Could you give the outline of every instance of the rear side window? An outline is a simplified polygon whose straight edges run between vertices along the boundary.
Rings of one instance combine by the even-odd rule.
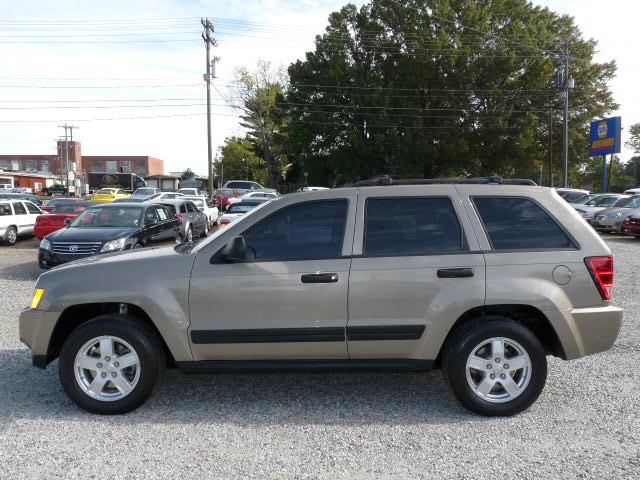
[[[27,213],[26,209],[22,203],[20,202],[15,202],[17,203],[13,203],[14,210],[16,215],[26,215]]]
[[[364,255],[373,256],[400,256],[455,252],[463,250],[462,230],[452,202],[447,198],[425,198],[403,197],[401,198],[371,198],[366,201],[364,243]]]
[[[487,234],[494,250],[523,250],[562,249],[575,248],[573,242],[554,219],[540,206],[530,199],[509,197],[474,197],[473,201],[483,223]]]
[[[42,212],[40,209],[30,202],[24,202],[30,214],[41,214]]]
[[[197,210],[191,202],[187,202],[186,205],[187,211],[191,213],[196,211]]]
[[[181,204],[179,208],[180,208],[180,212],[183,213],[187,213],[187,209],[185,205],[186,204]]]

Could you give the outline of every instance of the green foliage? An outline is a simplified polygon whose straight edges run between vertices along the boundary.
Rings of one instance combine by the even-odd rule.
[[[243,67],[236,70],[234,80],[231,88],[233,95],[231,100],[237,109],[241,111],[241,125],[248,130],[247,138],[254,144],[256,149],[264,160],[268,176],[267,180],[270,187],[275,189],[286,164],[286,156],[282,147],[284,116],[281,110],[277,107],[277,103],[282,97],[286,82],[286,72],[272,67],[269,62],[259,61],[255,71],[250,71]]]
[[[182,180],[186,180],[191,179],[195,177],[195,173],[189,168],[188,168],[182,173],[181,178]]]
[[[256,181],[264,185],[267,181],[268,174],[265,163],[256,153],[256,146],[251,138],[247,137],[243,138],[233,136],[226,139],[224,144],[220,149],[220,154],[217,162],[214,163],[214,174],[218,179],[223,174],[225,180],[240,179],[244,179]]]
[[[630,139],[624,144],[629,148],[633,150],[635,154],[640,154],[640,123],[635,123],[629,129]]]
[[[615,73],[615,62],[599,64],[592,62],[596,41],[583,39],[571,16],[561,16],[523,0],[373,0],[359,9],[350,4],[331,14],[325,34],[316,36],[315,50],[289,67],[290,84],[284,99],[277,106],[288,115],[286,151],[295,165],[291,172],[309,172],[309,184],[338,185],[382,174],[403,177],[427,177],[498,174],[509,177],[524,171],[537,180],[541,170],[546,173],[548,110],[553,109],[555,178],[561,178],[561,102],[558,90],[553,85],[554,73],[560,64],[559,49],[567,41],[571,57],[571,76],[575,78],[576,89],[571,91],[570,134],[571,177],[578,176],[590,162],[587,144],[589,121],[616,107],[607,83]]]

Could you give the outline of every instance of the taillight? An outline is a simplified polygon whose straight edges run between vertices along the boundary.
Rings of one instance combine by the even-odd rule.
[[[585,262],[590,272],[595,284],[604,300],[612,300],[612,295],[611,290],[613,286],[614,269],[613,256],[607,256],[605,257],[589,257],[585,258]]]
[[[176,217],[182,221],[184,221],[184,213],[178,213],[177,212]]]

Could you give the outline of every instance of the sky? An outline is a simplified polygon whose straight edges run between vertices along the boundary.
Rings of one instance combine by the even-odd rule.
[[[214,22],[217,44],[212,54],[219,57],[212,96],[214,154],[227,136],[243,134],[234,110],[226,104],[227,88],[235,69],[241,66],[253,67],[260,58],[285,67],[312,49],[315,35],[323,32],[329,13],[340,8],[346,2],[333,0],[111,0],[107,2],[88,2],[84,0],[23,0],[19,2],[4,2],[0,19],[0,154],[55,154],[55,141],[65,132],[58,126],[66,123],[76,126],[73,139],[80,140],[84,155],[149,155],[165,160],[165,172],[191,169],[203,175],[207,170],[206,113],[206,91],[202,76],[206,62],[199,18],[208,17]],[[598,61],[617,60],[619,73],[610,86],[621,109],[613,114],[622,116],[623,127],[640,121],[640,56],[636,55],[635,31],[640,4],[635,0],[567,0],[536,0],[535,4],[546,6],[557,12],[572,15],[585,36],[599,41]],[[624,148],[621,158],[626,161],[633,153]]]

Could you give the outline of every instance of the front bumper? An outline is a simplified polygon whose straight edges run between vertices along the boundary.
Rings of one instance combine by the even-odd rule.
[[[567,360],[574,359],[608,350],[612,347],[617,338],[622,324],[623,310],[614,306],[597,307],[570,309],[553,312],[546,312],[560,339]]]
[[[27,345],[32,352],[33,365],[40,368],[44,368],[49,361],[51,352],[48,351],[50,339],[54,328],[60,315],[60,312],[47,312],[28,308],[21,311],[19,318],[19,333],[20,341]]]
[[[622,233],[623,220],[614,220],[602,219],[600,220],[593,220],[592,224],[595,229],[599,231],[617,233]]]

